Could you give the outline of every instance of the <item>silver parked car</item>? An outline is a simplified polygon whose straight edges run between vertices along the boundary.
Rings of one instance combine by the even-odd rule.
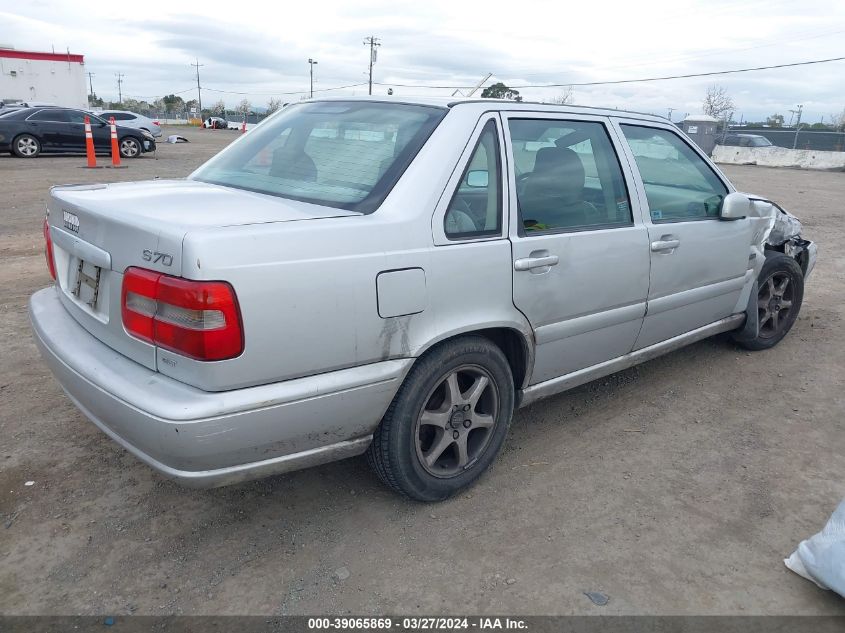
[[[162,474],[193,486],[218,486],[366,453],[379,478],[396,490],[417,500],[442,500],[476,480],[495,458],[505,438],[514,409],[718,333],[731,331],[740,344],[755,351],[772,347],[790,330],[800,310],[805,280],[815,265],[816,246],[800,236],[800,222],[765,198],[740,193],[673,124],[659,117],[608,110],[485,100],[389,102],[372,98],[302,102],[280,111],[183,180],[53,187],[44,226],[47,262],[56,284],[33,295],[29,312],[37,344],[58,380],[77,406],[109,436]]]
[[[157,138],[162,135],[160,123],[157,119],[152,119],[143,115],[127,111],[115,110],[108,110],[94,113],[105,121],[109,121],[110,117],[114,117],[117,125],[143,130],[147,131]]]

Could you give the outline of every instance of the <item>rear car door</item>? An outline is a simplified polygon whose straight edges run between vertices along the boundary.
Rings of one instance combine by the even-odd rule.
[[[648,234],[628,192],[631,175],[619,160],[610,123],[603,117],[547,113],[506,112],[507,128],[507,150],[511,184],[511,208],[518,210],[511,217],[510,235],[513,259],[513,294],[515,306],[526,316],[534,330],[536,345],[532,385],[624,355],[632,350],[645,314],[649,267]]]
[[[51,150],[66,150],[64,134],[68,126],[68,122],[66,111],[58,108],[49,108],[34,113],[27,118],[27,131],[37,137],[40,141],[43,148]]]
[[[620,131],[627,141],[626,149],[632,163],[638,166],[637,191],[649,210],[645,218],[648,230],[651,262],[647,313],[635,348],[640,349],[722,319],[734,313],[743,287],[753,281],[749,262],[752,227],[749,218],[724,222],[719,217],[721,202],[733,189],[696,147],[682,137],[673,126],[632,120],[618,120]]]

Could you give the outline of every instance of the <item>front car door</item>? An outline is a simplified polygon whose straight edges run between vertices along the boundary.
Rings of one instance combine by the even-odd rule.
[[[534,331],[536,346],[531,385],[542,382],[630,353],[641,327],[646,306],[649,264],[647,231],[629,193],[631,174],[620,162],[614,144],[615,134],[604,117],[549,113],[507,112],[507,146],[512,210],[510,230],[513,260],[513,294],[515,306],[526,316]]]
[[[71,124],[68,130],[68,146],[72,147],[75,151],[86,151],[86,143],[84,129],[84,120],[86,116],[89,118],[91,126],[94,144],[97,151],[105,152],[111,149],[110,127],[103,119],[85,112],[76,110],[68,110],[68,117]]]
[[[672,125],[620,119],[617,125],[627,141],[626,153],[638,169],[637,192],[649,209],[646,219],[650,244],[651,266],[647,313],[635,348],[640,349],[717,321],[745,308],[740,301],[742,291],[753,283],[753,262],[751,258],[752,224],[748,218],[730,221],[719,220],[720,201],[733,189],[693,145],[685,140]]]

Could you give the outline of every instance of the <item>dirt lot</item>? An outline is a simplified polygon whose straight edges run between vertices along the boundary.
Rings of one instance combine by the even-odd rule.
[[[773,351],[749,354],[723,339],[710,340],[518,412],[505,449],[492,472],[467,494],[433,507],[404,501],[380,486],[362,458],[211,492],[184,490],[156,475],[99,432],[75,410],[41,362],[30,335],[26,312],[28,295],[49,283],[42,251],[41,223],[48,186],[59,183],[183,176],[234,137],[234,133],[195,130],[188,145],[162,145],[157,156],[131,161],[126,170],[83,170],[84,157],[0,160],[0,614],[163,614],[449,612],[544,614],[845,614],[845,602],[787,571],[781,562],[799,541],[819,529],[845,493],[845,339],[842,335],[845,288],[845,174],[731,167],[725,170],[740,188],[774,197],[805,220],[806,234],[820,244],[820,261],[806,293],[803,314],[790,335]],[[597,607],[582,592],[602,591],[611,597],[608,606]]]

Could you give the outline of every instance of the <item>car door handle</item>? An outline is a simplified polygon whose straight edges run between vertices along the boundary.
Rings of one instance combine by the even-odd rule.
[[[517,271],[528,271],[534,269],[553,266],[558,264],[559,260],[559,256],[546,254],[539,256],[530,256],[526,258],[521,258],[514,261],[514,269]]]
[[[680,246],[680,240],[671,236],[662,236],[660,240],[655,241],[651,243],[651,251],[656,252],[660,252],[673,251]]]

